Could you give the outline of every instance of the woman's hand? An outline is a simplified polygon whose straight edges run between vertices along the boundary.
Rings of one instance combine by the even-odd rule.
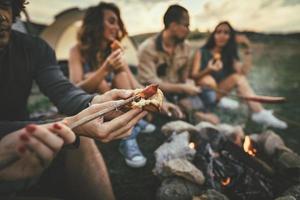
[[[200,92],[201,94],[201,87],[199,86],[192,85],[185,83],[181,84],[179,84],[180,89],[180,93],[181,92],[190,96],[195,96],[199,94]]]
[[[75,141],[75,134],[67,126],[60,122],[50,124],[42,125],[29,125],[22,129],[12,133],[4,137],[0,142],[0,162],[2,166],[0,166],[0,180],[7,181],[15,181],[37,176],[41,174],[44,169],[48,166],[55,156],[60,150],[64,144],[69,144]],[[8,161],[13,159],[11,158],[16,158],[16,160],[12,162]]]
[[[121,49],[120,49],[113,51],[106,59],[105,64],[105,68],[106,66],[109,70],[118,71],[124,68],[125,62],[124,63],[123,53]]]
[[[217,72],[221,70],[222,70],[223,66],[223,64],[221,60],[214,61],[212,58],[208,63],[208,69],[211,71]]]
[[[129,136],[134,125],[148,113],[139,109],[132,109],[125,113],[116,110],[116,111],[109,113],[104,118],[99,118],[79,127],[74,130],[77,135],[90,137],[99,140],[103,142],[108,142],[116,139],[120,139]],[[93,105],[74,116],[65,118],[66,123],[69,124],[73,123],[84,117],[100,111],[108,107],[112,107],[118,104],[118,100],[123,99],[127,99],[133,95],[133,90],[128,90],[114,89],[102,95],[95,96],[91,103],[94,104]]]

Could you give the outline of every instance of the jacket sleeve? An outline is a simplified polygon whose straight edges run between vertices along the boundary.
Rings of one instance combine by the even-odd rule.
[[[55,53],[43,40],[37,49],[40,51],[36,53],[38,56],[35,65],[34,79],[35,79],[40,89],[57,107],[60,112],[67,115],[72,115],[76,114],[87,107],[89,103],[95,95],[89,95],[79,88],[75,86],[64,76],[57,63]]]

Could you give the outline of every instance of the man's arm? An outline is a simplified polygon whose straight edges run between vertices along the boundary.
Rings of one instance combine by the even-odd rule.
[[[55,54],[53,50],[43,41],[41,41],[36,49],[39,52],[36,52],[37,58],[35,65],[34,79],[35,79],[40,89],[45,95],[49,97],[51,101],[56,105],[61,113],[68,115],[73,115],[79,112],[88,106],[88,104],[94,96],[86,94],[84,91],[75,86],[65,77],[57,64]]]

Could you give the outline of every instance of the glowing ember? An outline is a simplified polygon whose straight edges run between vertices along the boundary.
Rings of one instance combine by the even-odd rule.
[[[229,184],[230,184],[231,180],[231,178],[229,177],[224,179],[221,181],[221,183],[224,187],[225,186]]]
[[[245,153],[246,151],[249,155],[254,156],[255,156],[256,152],[256,150],[257,149],[253,148],[251,140],[249,136],[246,136],[244,142],[243,146]]]
[[[195,143],[191,142],[190,144],[189,142],[189,146],[191,149],[195,149]]]

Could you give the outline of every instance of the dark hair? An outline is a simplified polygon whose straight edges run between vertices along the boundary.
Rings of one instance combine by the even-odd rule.
[[[165,28],[165,29],[169,27],[169,25],[173,22],[177,22],[178,24],[183,17],[183,13],[188,13],[187,9],[179,5],[175,4],[170,6],[169,7],[164,15],[163,20]]]
[[[222,25],[226,25],[229,27],[230,31],[230,35],[229,39],[227,43],[223,48],[221,52],[222,56],[222,61],[225,67],[226,66],[230,67],[232,71],[233,69],[233,65],[234,59],[239,59],[238,57],[237,44],[235,38],[236,32],[230,24],[230,23],[226,21],[223,21],[219,23],[214,30],[210,35],[206,43],[203,47],[209,50],[213,49],[215,46],[216,45],[215,40],[215,36],[217,28]]]
[[[25,4],[26,5],[28,4],[27,0],[11,0],[12,9],[13,17],[13,21],[15,21],[15,18],[19,16],[20,16],[21,10],[22,12],[25,8]]]
[[[103,38],[104,24],[104,11],[109,10],[115,13],[117,16],[121,33],[119,36],[118,40],[121,40],[127,33],[123,22],[120,15],[120,10],[115,4],[111,3],[101,2],[97,6],[89,7],[86,12],[84,17],[82,25],[78,33],[77,37],[79,44],[80,52],[82,56],[85,61],[89,61],[93,69],[96,67],[104,53],[100,54],[99,44]]]

